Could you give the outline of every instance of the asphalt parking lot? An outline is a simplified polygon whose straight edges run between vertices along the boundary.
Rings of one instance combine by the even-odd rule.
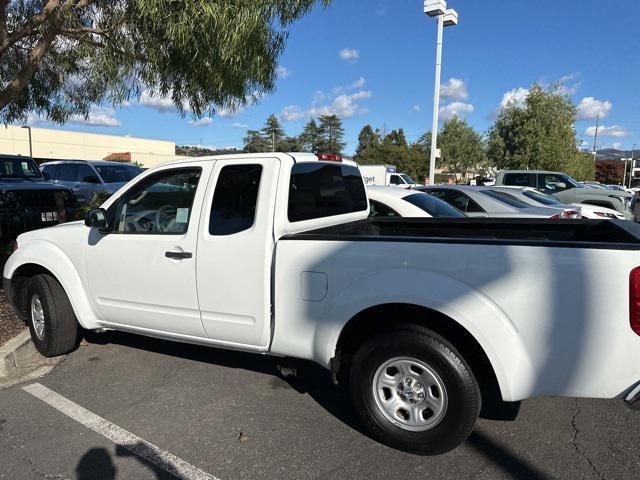
[[[361,432],[343,392],[329,384],[326,372],[309,364],[297,364],[298,377],[282,378],[277,371],[278,359],[177,344],[123,334],[112,333],[90,336],[89,343],[67,357],[57,368],[41,379],[0,391],[0,478],[12,479],[47,478],[87,479],[170,478],[176,462],[184,462],[189,478],[245,479],[450,478],[494,479],[499,478],[640,479],[639,416],[617,401],[542,398],[523,402],[516,421],[481,420],[469,441],[457,450],[439,457],[419,457],[395,451],[370,440]],[[67,414],[33,394],[39,387],[70,405]],[[147,441],[169,456],[160,457],[143,443]]]

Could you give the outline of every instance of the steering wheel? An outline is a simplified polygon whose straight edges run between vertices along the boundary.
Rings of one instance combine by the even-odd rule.
[[[172,205],[169,204],[161,206],[156,213],[155,222],[156,228],[158,232],[166,232],[171,231],[171,229],[176,223],[177,208]]]

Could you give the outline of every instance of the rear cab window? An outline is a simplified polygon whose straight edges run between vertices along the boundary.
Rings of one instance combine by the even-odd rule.
[[[307,163],[297,163],[292,167],[290,179],[288,202],[288,219],[291,223],[359,212],[367,211],[369,207],[363,181],[357,166],[341,164],[331,164],[316,162]]]
[[[536,187],[536,175],[527,173],[507,173],[504,177],[503,185],[526,187]]]

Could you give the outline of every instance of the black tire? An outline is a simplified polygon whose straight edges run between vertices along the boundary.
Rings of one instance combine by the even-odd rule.
[[[46,357],[54,357],[68,353],[76,347],[78,335],[78,323],[74,312],[67,296],[61,285],[52,275],[40,274],[31,278],[28,284],[25,309],[27,313],[27,320],[32,340],[39,352]],[[44,316],[44,328],[41,336],[36,333],[36,327],[32,310],[32,303],[34,296],[38,297]]]
[[[468,365],[449,342],[434,332],[426,329],[408,329],[384,333],[369,340],[359,349],[354,357],[349,376],[349,389],[354,408],[374,439],[394,448],[411,453],[423,455],[432,455],[444,453],[455,448],[466,440],[473,430],[479,414],[481,405],[481,397],[479,387]],[[443,385],[448,403],[438,423],[428,430],[422,431],[409,431],[388,419],[376,402],[373,385],[377,370],[388,361],[398,357],[408,357],[420,361],[436,373]]]

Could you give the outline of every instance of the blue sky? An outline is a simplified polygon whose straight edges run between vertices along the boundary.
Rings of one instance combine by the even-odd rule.
[[[164,100],[144,98],[137,104],[115,109],[96,108],[88,123],[80,119],[62,128],[170,140],[180,144],[241,147],[246,128],[259,129],[269,114],[279,115],[288,134],[298,134],[311,114],[335,113],[343,117],[349,154],[356,149],[358,132],[366,123],[382,129],[404,128],[411,142],[431,127],[435,51],[436,23],[422,13],[422,0],[334,0],[333,6],[326,10],[318,8],[292,27],[286,49],[280,61],[281,69],[276,91],[236,115],[228,112],[195,123],[190,117],[182,118]],[[580,137],[592,144],[595,118],[600,113],[602,127],[598,148],[615,146],[630,149],[636,142],[640,147],[640,35],[639,31],[640,0],[449,0],[447,5],[460,13],[460,25],[445,30],[444,46],[442,116],[460,115],[483,133],[487,130],[502,101],[521,101],[531,83],[561,81],[579,109],[579,121],[575,124]]]

